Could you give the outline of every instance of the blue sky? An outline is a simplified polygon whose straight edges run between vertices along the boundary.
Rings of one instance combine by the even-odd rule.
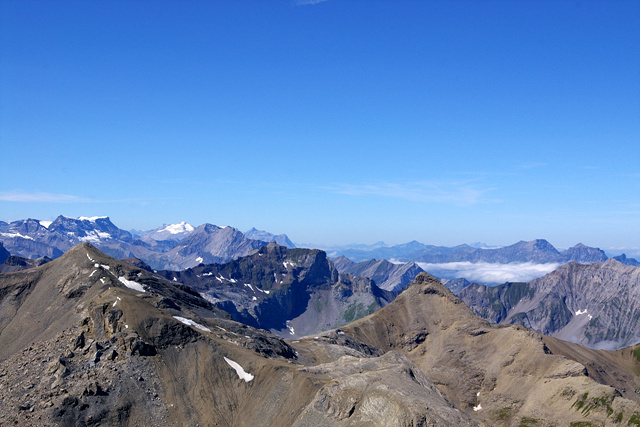
[[[107,215],[121,228],[147,229],[184,220],[197,225],[205,222],[286,233],[296,242],[331,244],[416,241],[445,245],[476,242],[501,245],[543,237],[559,248],[580,242],[607,249],[640,247],[640,1],[415,1],[337,0],[315,1],[0,1],[0,219]]]

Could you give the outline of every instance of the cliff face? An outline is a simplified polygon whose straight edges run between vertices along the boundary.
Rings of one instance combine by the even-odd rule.
[[[492,288],[474,284],[461,291],[459,295],[477,314],[495,323],[518,323],[542,333],[595,348],[617,349],[640,342],[640,268],[624,265],[610,258],[607,262],[585,265],[572,262],[543,277],[527,283],[509,283]]]
[[[165,277],[191,286],[209,300],[232,315],[233,319],[255,327],[266,329],[287,338],[293,338],[338,327],[372,312],[387,304],[394,297],[391,293],[378,288],[370,279],[339,273],[323,251],[306,249],[291,249],[271,243],[248,256],[222,264],[202,265],[180,272],[165,271],[160,273]]]

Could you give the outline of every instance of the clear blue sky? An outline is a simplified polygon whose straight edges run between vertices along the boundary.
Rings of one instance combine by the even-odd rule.
[[[234,226],[244,231],[253,226],[276,233],[287,233],[294,241],[327,244],[418,241],[445,246],[479,241],[497,245],[543,237],[559,248],[580,242],[601,248],[640,247],[640,1],[474,1],[342,0],[312,1],[58,1],[0,0],[0,219],[107,215],[121,228],[147,229],[178,221]]]

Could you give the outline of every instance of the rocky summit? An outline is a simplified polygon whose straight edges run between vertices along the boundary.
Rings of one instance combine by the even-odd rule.
[[[207,426],[449,426],[594,425],[603,426],[634,425],[640,413],[637,395],[637,348],[613,353],[594,350],[559,341],[547,341],[542,336],[519,325],[492,325],[478,317],[434,278],[422,272],[392,304],[341,328],[287,341],[269,333],[231,320],[229,315],[186,286],[103,254],[88,243],[81,243],[61,257],[35,268],[0,275],[0,425]]]
[[[205,298],[231,314],[233,319],[255,327],[269,330],[283,337],[292,338],[320,332],[338,327],[369,314],[390,302],[395,295],[378,287],[368,278],[339,273],[324,251],[313,249],[290,249],[272,242],[249,255],[223,264],[200,265],[183,271],[160,271],[159,274],[170,280],[191,286]]]

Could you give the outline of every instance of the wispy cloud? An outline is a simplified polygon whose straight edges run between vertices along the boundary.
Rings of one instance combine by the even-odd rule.
[[[31,203],[71,203],[92,202],[93,200],[72,195],[55,193],[39,192],[0,192],[0,201]]]
[[[401,183],[351,184],[339,184],[323,188],[328,191],[351,196],[376,196],[403,199],[417,202],[440,203],[449,203],[465,205],[498,201],[484,197],[492,189],[481,189],[477,188],[467,181],[459,182],[436,182],[420,181],[422,182]]]

